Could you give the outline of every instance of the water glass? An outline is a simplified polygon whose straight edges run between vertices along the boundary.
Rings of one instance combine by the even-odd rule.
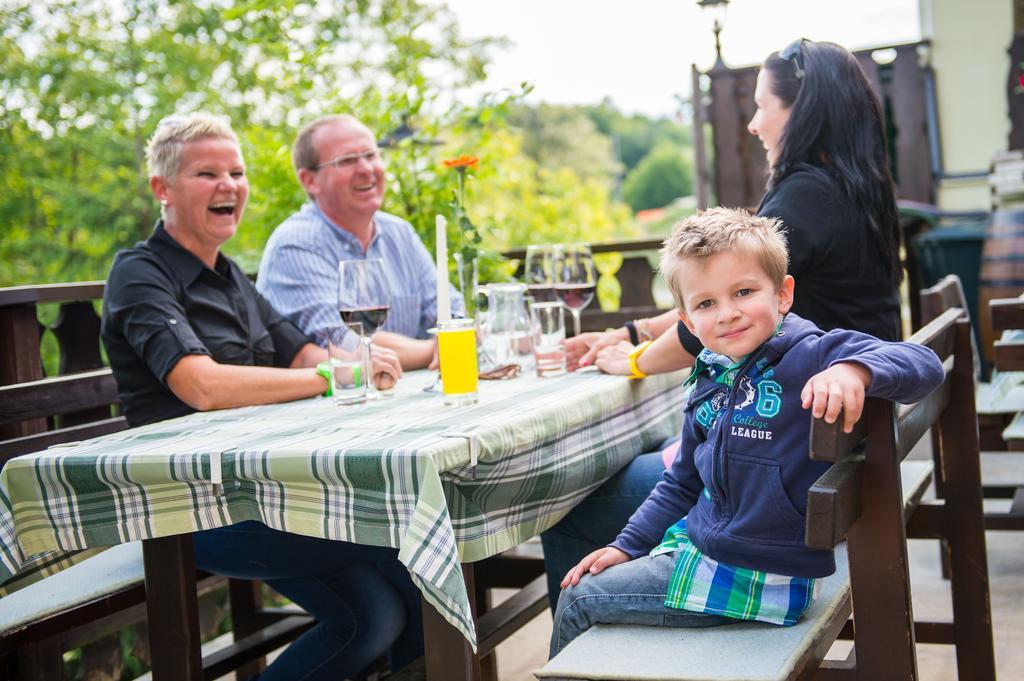
[[[440,365],[440,375],[443,387],[444,401],[446,405],[462,405],[475,404],[478,399],[477,389],[478,377],[476,338],[476,327],[474,319],[453,319],[439,322],[436,330]]]
[[[537,376],[542,377],[552,377],[566,374],[564,307],[558,302],[538,302],[530,305],[533,333],[533,344]]]
[[[343,405],[359,404],[367,401],[367,391],[368,377],[366,369],[366,345],[362,342],[353,350],[345,349],[341,341],[343,336],[339,333],[337,338],[331,338],[328,343],[329,360],[333,398],[336,404]]]

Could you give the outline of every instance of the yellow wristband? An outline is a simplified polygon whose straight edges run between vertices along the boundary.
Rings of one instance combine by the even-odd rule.
[[[651,345],[652,341],[648,340],[642,343],[629,353],[628,358],[631,372],[628,378],[637,378],[635,379],[645,378],[647,375],[640,370],[638,366],[638,360],[645,350]]]

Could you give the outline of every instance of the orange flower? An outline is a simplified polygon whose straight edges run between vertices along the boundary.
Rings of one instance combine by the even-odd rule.
[[[478,157],[466,155],[462,155],[459,158],[443,160],[444,167],[460,170],[464,170],[467,168],[475,168],[478,164],[480,160]]]

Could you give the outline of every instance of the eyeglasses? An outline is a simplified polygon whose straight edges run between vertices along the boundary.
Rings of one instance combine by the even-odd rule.
[[[804,64],[803,45],[806,40],[805,38],[801,38],[794,41],[780,52],[779,56],[782,60],[791,62],[794,67],[795,76],[799,80],[805,76]]]
[[[319,164],[314,168],[318,170],[328,166],[334,166],[340,168],[350,168],[355,166],[360,159],[364,159],[371,164],[380,158],[380,151],[377,147],[364,151],[345,154]]]

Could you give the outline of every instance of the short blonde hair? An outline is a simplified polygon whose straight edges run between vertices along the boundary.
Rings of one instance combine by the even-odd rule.
[[[170,115],[160,121],[147,145],[146,157],[149,177],[159,176],[169,180],[177,175],[180,168],[182,146],[188,142],[207,137],[227,139],[238,145],[238,139],[227,120],[202,112],[198,112],[185,115]]]
[[[745,210],[721,207],[716,207],[699,212],[676,223],[669,238],[665,240],[661,252],[660,270],[679,310],[685,312],[684,295],[678,280],[679,265],[686,260],[704,260],[719,253],[740,251],[755,256],[777,290],[781,287],[787,272],[788,262],[788,251],[781,221],[773,218],[753,216]]]

